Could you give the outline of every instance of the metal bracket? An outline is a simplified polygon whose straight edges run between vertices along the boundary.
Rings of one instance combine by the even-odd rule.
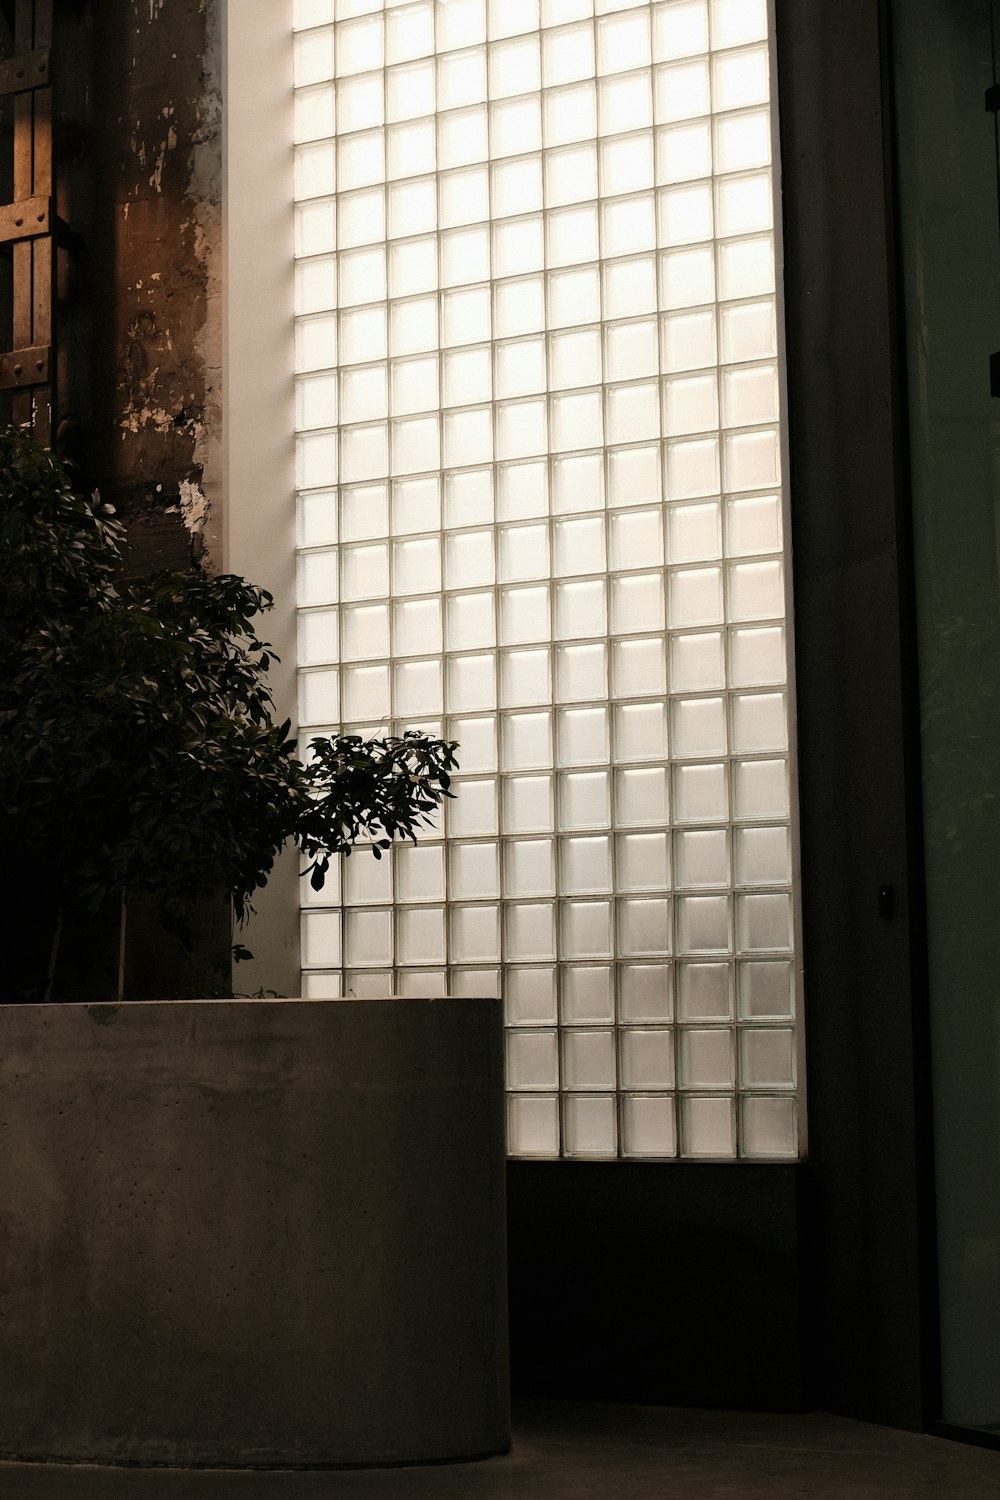
[[[0,206],[0,243],[7,243],[44,236],[50,234],[50,219],[51,201],[48,196],[39,196]]]
[[[51,347],[46,345],[3,353],[0,357],[0,389],[22,389],[49,383],[51,356]]]
[[[16,94],[47,85],[50,81],[50,48],[41,48],[29,53],[18,55],[0,62],[0,95]]]

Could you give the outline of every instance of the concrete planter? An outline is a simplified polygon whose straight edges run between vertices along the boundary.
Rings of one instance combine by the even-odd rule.
[[[509,1447],[500,1011],[496,1000],[209,1001],[0,1007],[0,1455],[34,1459],[185,1465],[278,1466],[388,1463],[486,1455]]]

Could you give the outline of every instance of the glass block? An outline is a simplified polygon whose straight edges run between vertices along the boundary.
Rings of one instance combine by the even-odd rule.
[[[749,1028],[741,1031],[739,1039],[741,1085],[746,1088],[761,1088],[791,1090],[795,1087],[796,1073],[795,1033],[790,1028],[773,1028],[765,1029]]]
[[[783,893],[755,893],[742,894],[737,897],[737,914],[740,948],[746,952],[787,951],[791,948],[792,936],[791,898]]]
[[[605,584],[602,578],[556,584],[555,590],[555,605],[556,637],[564,639],[603,635],[606,630],[606,611]]]
[[[557,1157],[559,1153],[559,1099],[555,1097],[510,1094],[507,1099],[507,1141],[510,1154],[516,1157]]]
[[[732,1006],[730,967],[726,962],[684,962],[678,964],[676,973],[678,1020],[686,1022],[725,1022],[731,1020]]]
[[[769,60],[766,46],[714,56],[712,85],[714,108],[720,112],[766,103],[769,96]]]
[[[780,560],[747,562],[732,565],[729,570],[729,616],[735,621],[768,619],[782,616],[784,611],[782,564]]]
[[[508,903],[504,908],[505,958],[512,963],[545,961],[555,959],[555,914],[551,901],[527,904]]]
[[[395,993],[404,997],[427,998],[435,999],[444,997],[448,992],[446,976],[444,969],[408,968],[398,974]]]
[[[366,367],[341,369],[340,380],[341,419],[345,423],[367,422],[386,415],[388,407],[386,367],[380,363]],[[357,467],[363,467],[366,460],[383,467],[385,460],[381,446],[375,447],[376,439],[384,439],[384,429],[365,428],[360,435],[345,435],[345,448],[352,450],[349,461]],[[362,444],[367,444],[371,451],[366,453]]]
[[[393,994],[393,976],[391,971],[373,969],[369,971],[359,970],[348,971],[345,976],[345,994],[347,998],[381,998]]]
[[[711,246],[667,251],[661,257],[662,304],[666,311],[713,302],[715,297],[715,256]]]
[[[294,151],[293,180],[294,197],[297,202],[314,197],[330,197],[337,189],[337,164],[334,143],[324,141],[297,146]],[[354,184],[341,180],[341,187],[346,188]],[[301,312],[312,310],[300,305],[297,310]],[[369,180],[378,180],[377,175]]]
[[[513,1090],[543,1090],[557,1088],[559,1083],[559,1066],[556,1031],[510,1031],[507,1035],[507,1063],[506,1074],[508,1087]]]
[[[417,299],[394,305],[390,310],[390,336],[393,353],[398,354],[413,353],[434,348],[437,340],[437,297]]]
[[[327,490],[298,495],[297,501],[298,543],[300,548],[309,548],[335,544],[339,535],[337,496],[335,491]]]
[[[388,549],[385,544],[343,547],[342,553],[343,600],[348,601],[385,596],[388,592]]]
[[[384,85],[387,119],[392,123],[433,115],[436,107],[437,93],[433,58],[391,67],[386,72]],[[434,160],[433,140],[431,140],[427,166],[416,170],[433,170]],[[374,74],[374,80],[382,92],[382,79]],[[433,134],[433,121],[427,121],[430,127]]]
[[[592,203],[548,213],[546,217],[547,262],[550,269],[597,260],[600,253],[597,209]],[[584,384],[589,383],[581,379],[573,383]]]
[[[562,830],[582,830],[608,827],[610,820],[610,792],[608,774],[604,771],[566,772],[559,777],[559,823]]]
[[[382,183],[385,178],[385,145],[384,132],[380,129],[340,137],[337,143],[337,182],[341,192]],[[358,297],[359,301],[377,301],[378,293],[368,298]],[[306,148],[312,150],[318,158],[318,148]],[[332,181],[325,191],[333,191]],[[319,182],[318,176],[313,190]]]
[[[299,435],[296,441],[296,483],[299,488],[308,488],[326,486],[336,482],[338,474],[338,449],[337,434],[333,432],[319,432]]]
[[[668,784],[666,767],[654,767],[647,769],[633,769],[618,771],[616,775],[616,790],[617,822],[624,827],[658,826],[666,823],[668,815]]]
[[[596,146],[588,143],[561,148],[547,153],[545,160],[545,203],[548,210],[570,204],[596,200],[598,193],[598,167]],[[589,321],[586,317],[575,321]]]
[[[548,483],[547,464],[544,459],[531,462],[505,465],[498,470],[498,495],[497,516],[503,520],[519,520],[548,515]]]
[[[624,893],[640,893],[669,889],[671,878],[670,871],[669,838],[665,832],[618,835],[616,873],[618,889]]]
[[[295,213],[295,246],[297,255],[304,256],[331,252],[337,244],[335,204],[333,200],[318,199],[297,206]]]
[[[740,1127],[741,1153],[744,1157],[793,1158],[797,1157],[797,1104],[793,1098],[750,1096],[741,1101]]]
[[[672,739],[675,755],[679,758],[716,758],[728,752],[728,741],[725,700],[719,696],[694,699],[679,699],[672,704]]]
[[[608,429],[609,441],[616,444],[647,441],[660,435],[659,389],[655,383],[644,384],[609,387],[607,391]]]
[[[607,370],[609,380],[634,380],[643,376],[656,375],[658,370],[657,326],[653,320],[614,325],[606,330]],[[621,412],[621,418],[628,422],[627,412]],[[621,390],[616,393],[619,397],[625,392]],[[647,387],[640,387],[644,392]]]
[[[450,972],[449,993],[453,998],[499,998],[501,988],[500,975],[498,969],[460,968],[452,968]]]
[[[541,400],[506,402],[498,407],[496,419],[496,445],[497,457],[501,459],[513,459],[524,458],[543,453],[547,450],[547,423],[546,402]],[[535,567],[530,573],[517,576],[541,576]]]
[[[612,261],[604,266],[603,297],[603,316],[609,320],[646,316],[656,311],[657,303],[656,263],[652,255]]]
[[[616,506],[659,502],[661,495],[660,453],[658,445],[618,450],[609,454],[609,505]]]
[[[738,969],[739,1012],[742,1018],[756,1020],[791,1019],[794,1013],[794,976],[791,963],[784,960],[758,960],[740,962]]]
[[[500,668],[500,692],[501,702],[504,707],[512,708],[550,702],[552,693],[550,660],[547,649],[505,650],[501,655]]]
[[[548,573],[548,528],[544,525],[524,525],[520,526],[501,526],[498,535],[499,559],[499,572],[501,580],[506,583],[543,577]]]
[[[668,1089],[674,1086],[674,1042],[672,1030],[623,1030],[620,1035],[619,1054],[620,1082],[623,1089]]]
[[[449,897],[453,900],[496,900],[499,896],[499,867],[498,848],[496,844],[480,843],[469,844],[453,843],[449,850]]]
[[[675,836],[675,866],[677,887],[684,889],[711,887],[729,887],[730,873],[727,833],[725,829],[679,830]]]
[[[508,968],[505,978],[505,1018],[508,1026],[555,1025],[557,1020],[556,982],[554,968],[550,966],[525,966]]]
[[[616,640],[612,644],[612,693],[615,698],[623,698],[662,695],[666,690],[666,658],[663,637]]]
[[[441,228],[449,228],[481,222],[489,219],[489,176],[485,166],[475,166],[442,174],[439,182],[441,222]]]
[[[688,1096],[680,1100],[681,1155],[690,1158],[730,1158],[736,1155],[734,1101],[730,1098]]]
[[[727,820],[729,813],[728,778],[726,764],[695,764],[675,765],[673,774],[674,788],[674,818],[677,823],[723,822]]]
[[[495,580],[494,540],[492,529],[451,532],[445,538],[445,576],[448,588],[466,588],[492,584]]]
[[[676,1127],[673,1097],[660,1095],[626,1095],[622,1102],[622,1149],[626,1158],[653,1158],[674,1157],[677,1153]]]
[[[449,230],[442,233],[440,239],[441,285],[447,287],[455,287],[469,283],[486,281],[491,273],[490,236],[488,225]]]
[[[303,913],[301,919],[302,965],[306,967],[339,966],[341,962],[341,917],[339,912],[316,911]]]
[[[727,953],[730,945],[729,898],[724,895],[685,895],[678,898],[676,908],[678,952],[689,954]]]
[[[546,383],[545,346],[543,338],[537,337],[497,345],[495,349],[497,396],[504,399],[545,391]],[[517,408],[512,408],[512,422],[503,430],[502,443],[506,445],[525,441],[517,432],[517,418],[526,415]],[[541,405],[532,404],[530,411],[526,414],[532,423],[536,422],[541,414]],[[529,434],[529,448],[535,448],[536,439]]]
[[[619,1012],[622,1023],[667,1023],[673,1019],[672,970],[671,965],[659,963],[626,963],[620,966],[619,979]]]
[[[777,685],[784,683],[786,673],[784,631],[782,627],[734,629],[730,636],[731,669],[733,685],[737,687],[751,687]]]
[[[563,1100],[563,1132],[564,1152],[568,1157],[614,1158],[617,1150],[617,1124],[615,1100],[611,1095],[596,1096],[572,1095]]]
[[[719,556],[722,548],[721,510],[718,501],[699,504],[670,505],[667,515],[668,558],[674,564],[708,560]]]
[[[560,870],[560,892],[565,895],[590,895],[611,893],[611,863],[610,840],[605,836],[594,837],[561,839],[559,848]]]
[[[493,437],[492,412],[490,407],[479,407],[456,412],[446,412],[444,416],[444,456],[446,465],[450,467],[468,466],[490,462],[493,456]]]
[[[425,538],[409,538],[394,542],[392,546],[393,591],[398,594],[411,594],[437,592],[441,586],[440,544],[437,537]]]
[[[654,6],[653,27],[653,57],[656,62],[708,52],[709,42],[707,0],[676,0],[675,3]]]
[[[297,320],[295,330],[295,368],[297,373],[329,368],[337,364],[337,329],[336,316],[332,313]]]
[[[436,410],[438,405],[438,362],[435,356],[395,362],[391,367],[390,378],[391,408],[394,415],[402,415]]]
[[[342,673],[343,713],[345,718],[377,723],[389,714],[389,666],[378,665],[346,668]]]
[[[485,522],[490,524],[494,517],[492,474],[490,469],[445,475],[445,526],[449,528],[474,525]]]
[[[568,900],[561,906],[561,955],[565,960],[612,959],[612,915],[610,902]]]
[[[600,147],[600,178],[603,195],[635,193],[651,189],[654,181],[654,145],[652,132],[640,132],[620,137],[611,137],[602,141]]]
[[[601,571],[605,568],[604,525],[602,517],[588,517],[557,521],[553,527],[555,572],[559,575],[576,574]]]
[[[478,105],[466,109],[451,111],[438,118],[438,165],[441,170],[488,161],[490,155],[488,137],[488,119],[485,105]]]
[[[601,707],[559,709],[557,717],[557,731],[559,764],[564,767],[607,763],[609,756],[608,716],[607,709]]]
[[[385,117],[385,94],[381,75],[375,71],[357,76],[342,78],[337,82],[337,118],[341,134],[383,126]]]
[[[502,750],[504,771],[515,771],[547,768],[552,765],[551,715],[547,712],[507,714],[503,716],[502,729]]]
[[[611,1030],[588,1029],[579,1031],[565,1030],[562,1034],[562,1083],[564,1088],[572,1091],[616,1088],[615,1035]]]
[[[552,465],[552,508],[554,515],[598,509],[603,506],[604,486],[604,472],[603,455],[599,453],[556,458]]]
[[[585,23],[542,35],[542,54],[543,76],[546,89],[553,88],[593,77],[595,72],[594,33],[592,24]]]
[[[597,322],[601,315],[600,282],[597,267],[587,267],[578,269],[555,272],[548,279],[549,326],[553,328],[565,328],[581,324]]]
[[[509,834],[549,832],[553,826],[553,799],[552,778],[548,776],[517,775],[506,778],[503,785],[504,805],[504,830]]]
[[[339,558],[336,550],[300,554],[298,562],[298,600],[301,605],[313,605],[336,601],[339,593]]]
[[[340,472],[342,480],[346,483],[383,478],[388,474],[388,434],[385,424],[380,423],[364,426],[341,428]]]
[[[737,864],[737,879],[740,884],[758,886],[790,884],[792,878],[790,836],[786,826],[772,827],[752,827],[738,830],[736,838]]]
[[[495,659],[491,653],[451,657],[447,663],[447,693],[449,712],[476,712],[494,709],[496,704]]]
[[[552,896],[555,892],[555,871],[553,845],[551,839],[530,839],[510,838],[504,842],[504,894],[509,897],[533,897]]]
[[[677,437],[712,430],[719,424],[719,404],[717,379],[714,374],[700,374],[695,376],[677,377],[664,382],[663,396],[664,429],[667,437]]]
[[[561,970],[561,1011],[563,1023],[569,1025],[589,1025],[612,1024],[614,1019],[613,973],[610,965],[564,965]]]
[[[392,486],[392,530],[396,535],[419,532],[436,531],[440,529],[441,517],[440,483],[437,476],[428,476],[423,478],[395,480]]]
[[[594,138],[597,133],[597,110],[595,85],[591,82],[582,82],[578,85],[545,93],[544,98],[544,125],[546,146],[551,147]],[[543,38],[543,46],[552,46],[551,38]]]
[[[736,47],[749,42],[765,39],[768,33],[767,0],[712,0],[712,21],[713,43],[716,48]]]
[[[682,1089],[719,1090],[733,1089],[735,1082],[735,1064],[732,1033],[728,1028],[716,1027],[712,1028],[684,1028],[678,1032],[678,1083]]]
[[[711,175],[713,162],[711,131],[709,120],[669,126],[658,131],[656,148],[657,158],[657,183],[674,183],[705,178]]]
[[[612,73],[647,67],[651,59],[650,22],[646,7],[638,10],[603,16],[597,23],[598,47],[598,68],[601,73]]]
[[[346,939],[346,956],[348,964],[354,967],[376,967],[390,965],[393,960],[393,914],[391,910],[362,909],[348,911],[345,917]]]
[[[670,682],[672,690],[677,693],[711,691],[725,686],[724,640],[721,633],[706,633],[672,636],[670,643]]]
[[[316,87],[296,90],[294,98],[294,119],[293,138],[296,143],[328,139],[334,135],[336,130],[335,94],[333,86],[327,83]]]
[[[620,511],[609,519],[611,568],[620,569],[657,566],[663,563],[662,511],[658,508],[636,511]],[[661,601],[660,616],[662,612],[663,581],[660,574],[646,575],[655,582]],[[618,580],[624,584],[631,580]]]
[[[657,123],[665,125],[696,119],[709,114],[711,107],[711,95],[708,57],[698,57],[657,67],[654,73],[654,115]]]
[[[537,30],[539,25],[539,0],[489,0],[489,35],[491,40],[517,35],[525,32]]]
[[[376,860],[368,849],[358,846],[343,864],[345,902],[350,906],[361,905],[386,905],[392,901],[392,860],[385,858]]]
[[[298,263],[295,269],[295,312],[302,315],[319,312],[336,307],[337,297],[336,256],[312,258]]]
[[[662,355],[664,372],[671,373],[696,369],[715,365],[717,357],[716,342],[716,317],[713,311],[682,313],[665,316],[662,321]]]
[[[455,905],[450,909],[449,928],[449,950],[452,963],[496,963],[499,959],[499,922],[497,908],[491,905]]]
[[[441,660],[424,661],[398,661],[393,668],[393,712],[400,718],[415,718],[430,714],[439,714],[444,706],[444,689],[442,685]]]
[[[463,772],[469,775],[486,774],[497,770],[496,718],[492,715],[485,718],[470,718],[454,717],[449,720],[447,734],[448,738],[457,741],[460,746],[460,759]]]
[[[541,111],[538,96],[529,96],[491,104],[490,112],[491,154],[493,159],[521,155],[539,150],[541,146]]]
[[[540,210],[542,206],[542,169],[540,155],[516,158],[498,163],[492,167],[493,194],[492,199],[492,213],[495,218],[504,218],[514,215],[525,214]]]
[[[653,124],[652,92],[647,79],[634,75],[623,77],[606,77],[601,80],[599,88],[599,111],[601,134],[608,135],[647,128]]]
[[[493,230],[493,275],[498,278],[512,277],[542,270],[544,263],[544,227],[541,215],[494,224]],[[511,394],[504,391],[499,394]]]
[[[769,299],[761,302],[724,306],[720,311],[722,360],[726,363],[735,363],[753,360],[773,358],[776,348],[775,310],[773,301]]]
[[[790,813],[787,762],[783,759],[737,761],[734,768],[734,813],[737,818],[757,820],[787,819]]]
[[[472,649],[492,647],[496,645],[494,598],[491,592],[449,596],[446,605],[446,630],[449,650],[454,650],[462,646]],[[473,660],[483,665],[483,659],[477,657]]]
[[[719,245],[719,292],[722,299],[749,298],[775,293],[775,275],[773,242],[769,235]]]
[[[336,662],[339,657],[339,617],[337,609],[312,611],[299,614],[297,635],[298,645],[298,660],[301,667]]]
[[[730,499],[727,506],[727,551],[732,557],[780,551],[782,534],[780,501],[777,495],[765,495]]]
[[[480,104],[487,98],[486,67],[486,56],[484,48],[440,55],[437,70],[438,106],[441,111]]]
[[[539,41],[538,36],[530,36],[522,39],[510,40],[489,46],[489,72],[490,92],[492,99],[501,99],[525,93],[535,93],[541,86],[541,67]]]
[[[319,999],[340,998],[342,991],[342,976],[339,972],[326,974],[313,972],[302,974],[302,997],[306,999]]]
[[[448,829],[450,837],[496,836],[498,830],[496,796],[496,783],[492,780],[462,780],[453,783],[452,790],[455,795],[447,804]]]
[[[718,493],[720,486],[720,463],[718,439],[713,437],[694,441],[670,443],[667,450],[667,493],[670,500],[691,499]]]
[[[442,907],[414,907],[401,909],[397,914],[396,925],[396,959],[399,964],[421,965],[443,963],[445,959],[445,913]]]
[[[586,329],[578,331],[553,334],[549,344],[549,367],[551,384],[557,389],[600,384],[602,372],[600,338],[598,329]]]
[[[549,612],[549,591],[546,585],[531,587],[502,589],[500,595],[500,640],[505,645],[525,644],[548,639],[550,633]]]
[[[433,176],[416,180],[391,182],[387,190],[387,225],[389,237],[394,239],[433,232],[438,228],[438,212],[436,186]],[[436,341],[436,334],[432,337],[416,344],[416,348],[432,348]]]
[[[776,368],[772,365],[732,369],[723,372],[723,425],[727,427],[743,427],[776,422],[778,413],[778,385]]]
[[[618,939],[622,956],[628,958],[649,958],[669,955],[673,950],[671,903],[668,898],[623,898],[618,901]]]
[[[475,45],[486,40],[486,16],[484,0],[437,0],[437,49],[443,51]]]
[[[636,574],[611,579],[611,628],[614,633],[642,632],[663,629],[665,605],[664,581],[660,573]]]
[[[345,661],[365,661],[389,655],[389,610],[386,604],[345,607],[342,612],[342,652]]]
[[[557,647],[555,655],[555,695],[558,702],[577,702],[603,698],[607,693],[607,656],[605,644],[601,643]]]

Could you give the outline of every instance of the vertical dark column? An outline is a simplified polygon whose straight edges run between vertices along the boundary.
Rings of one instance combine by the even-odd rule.
[[[921,1256],[923,1161],[918,1116],[927,1108],[921,1082],[921,894],[918,742],[914,709],[909,546],[896,292],[884,14],[879,0],[776,0],[784,210],[793,569],[795,594],[812,1213],[810,1228],[812,1397],[815,1404],[868,1419],[917,1428],[922,1425],[924,1273]]]

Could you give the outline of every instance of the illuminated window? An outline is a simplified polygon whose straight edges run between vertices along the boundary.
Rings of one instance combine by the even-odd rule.
[[[509,1146],[515,1156],[794,1157],[796,1142],[792,868],[768,26],[766,0],[415,0],[295,0],[295,184],[300,733],[423,727],[461,742],[459,790],[436,834],[378,863],[360,852],[343,866],[343,887],[308,898],[302,921],[303,994],[503,994],[506,1014]]]

